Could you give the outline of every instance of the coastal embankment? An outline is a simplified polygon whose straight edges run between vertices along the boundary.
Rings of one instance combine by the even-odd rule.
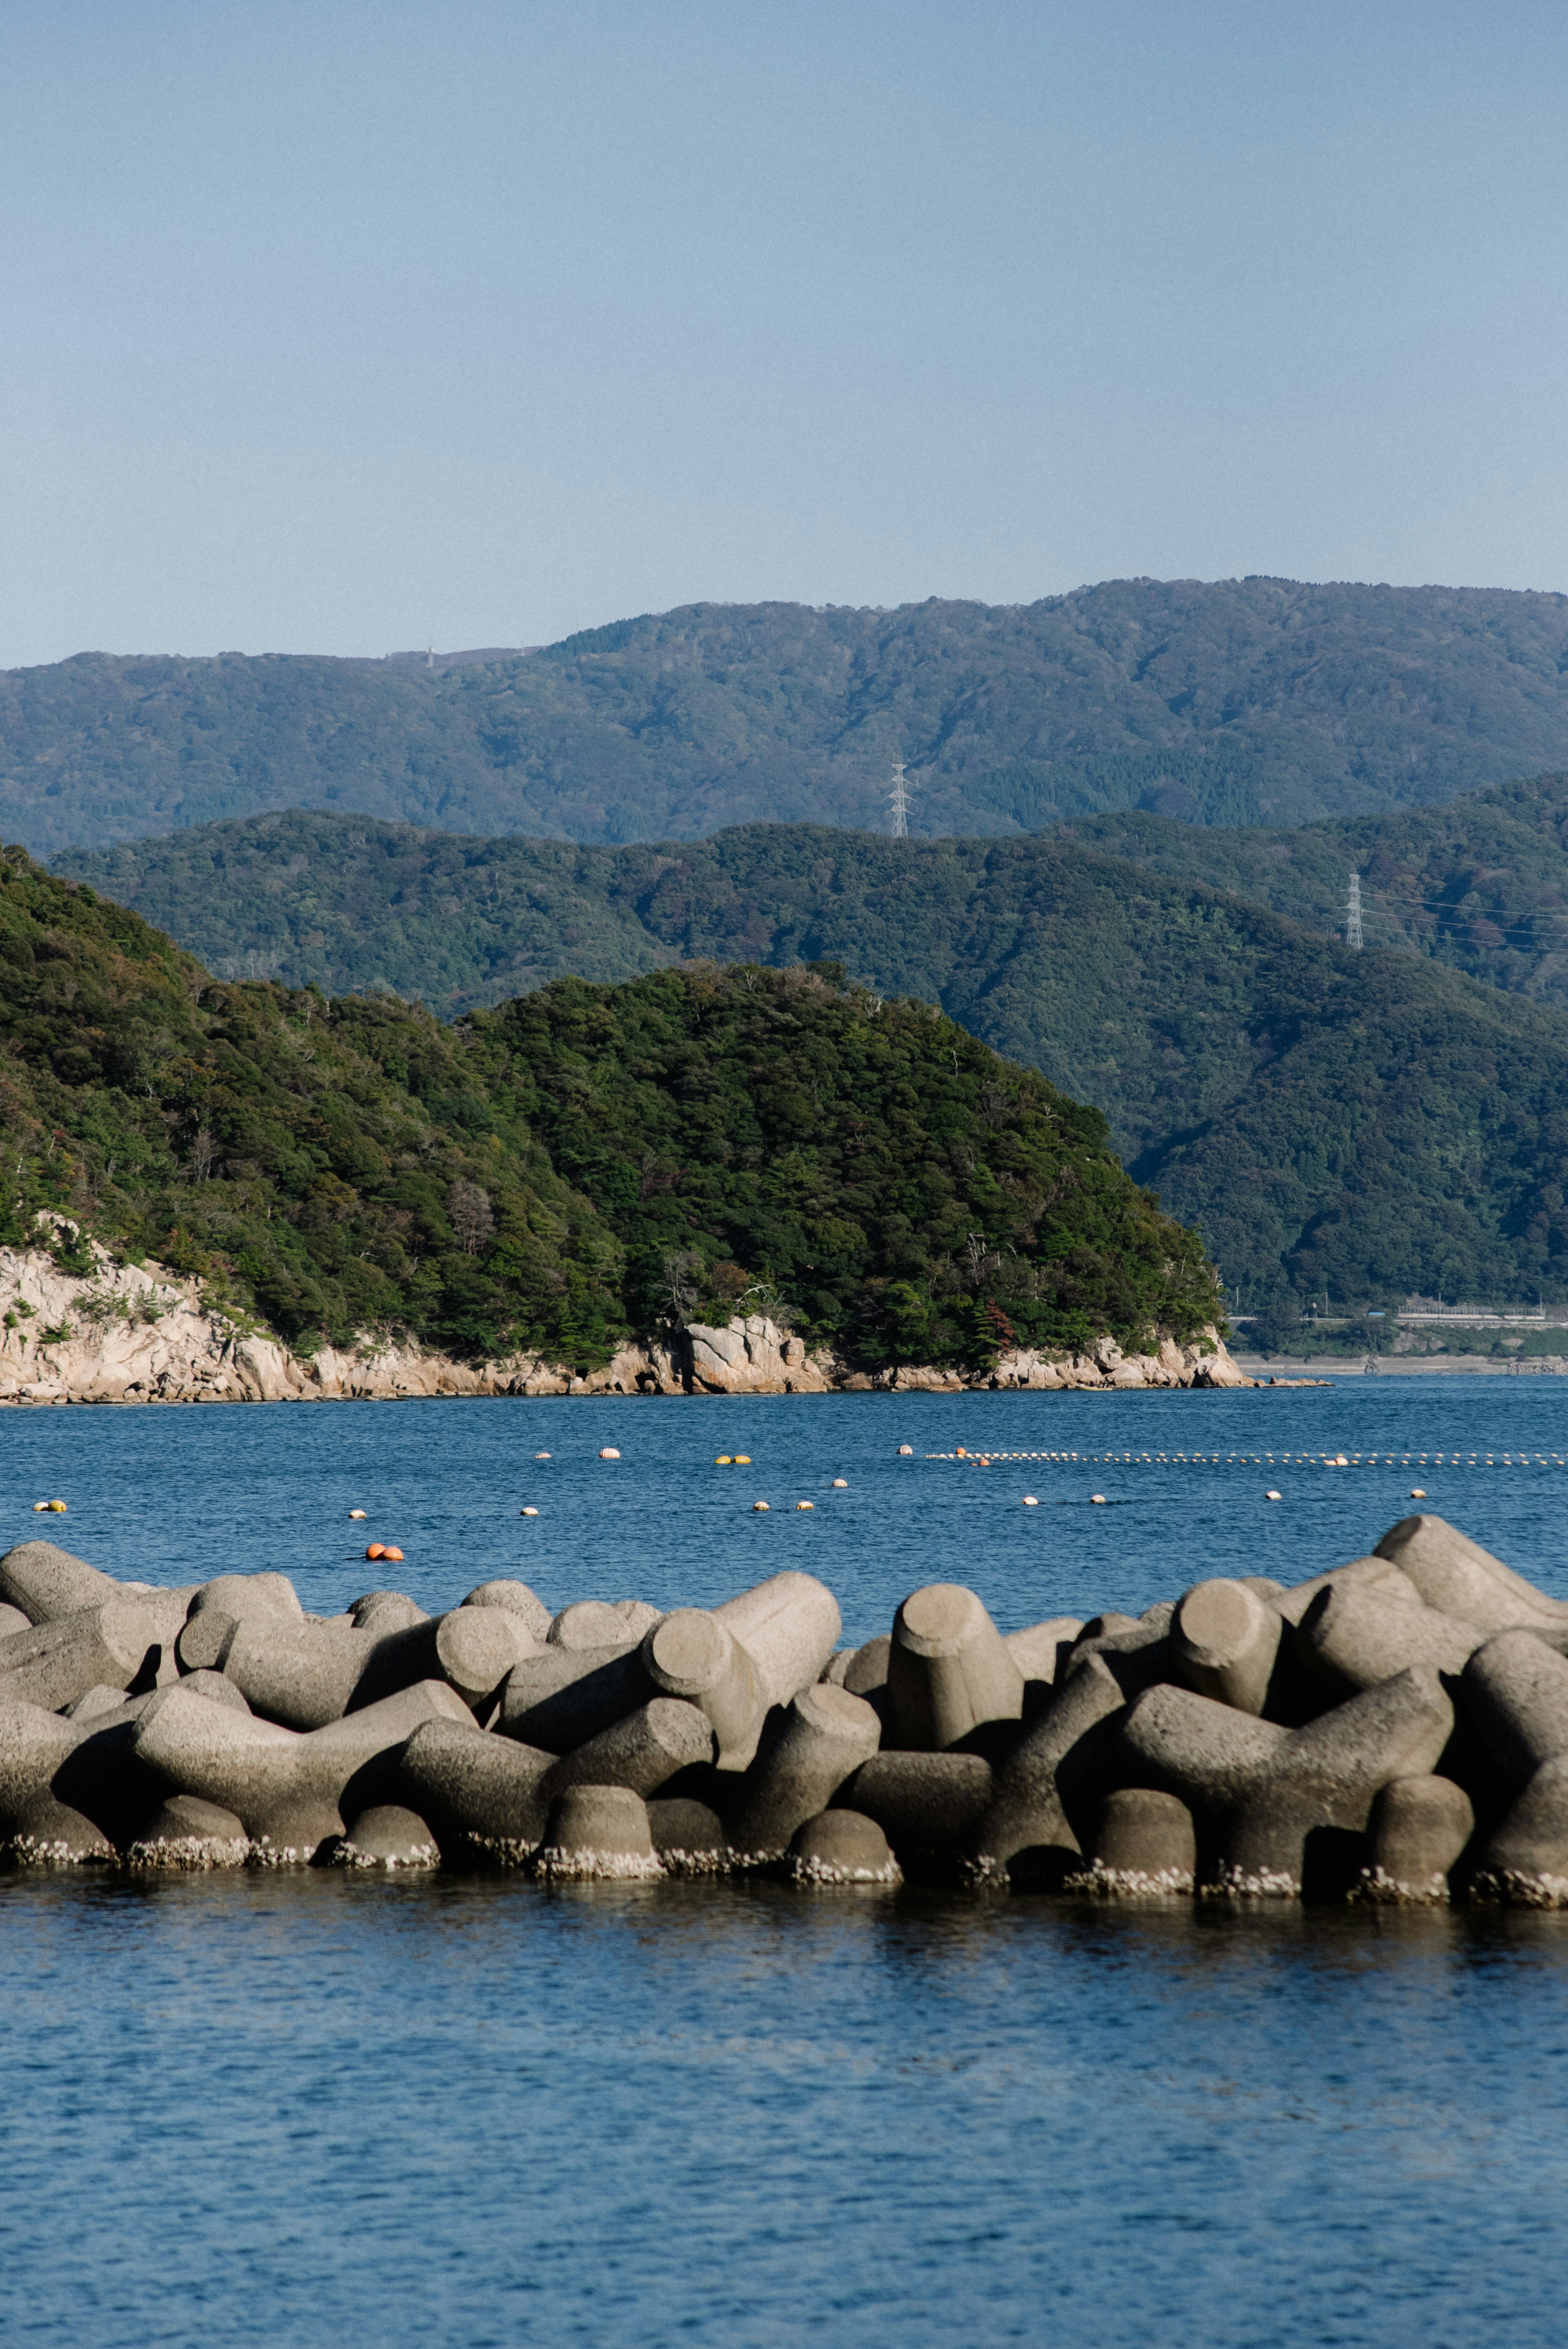
[[[761,1315],[737,1316],[722,1327],[693,1321],[623,1346],[602,1367],[584,1368],[524,1352],[491,1361],[462,1361],[393,1333],[368,1333],[348,1345],[292,1350],[260,1324],[214,1303],[202,1282],[151,1260],[132,1265],[84,1239],[91,1270],[68,1273],[44,1249],[0,1249],[0,1404],[23,1405],[375,1399],[475,1395],[823,1393],[826,1392],[1229,1388],[1250,1385],[1212,1326],[1191,1344],[1165,1340],[1151,1352],[1128,1354],[1108,1335],[1084,1352],[1057,1356],[1026,1349],[1004,1352],[983,1370],[915,1364],[857,1370]]]

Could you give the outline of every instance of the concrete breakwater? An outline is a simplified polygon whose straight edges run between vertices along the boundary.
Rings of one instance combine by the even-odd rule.
[[[846,1650],[834,1595],[810,1575],[784,1572],[710,1610],[588,1599],[552,1612],[523,1582],[493,1580],[434,1618],[398,1591],[370,1590],[335,1618],[309,1615],[282,1574],[228,1574],[178,1590],[121,1581],[47,1542],[26,1541],[0,1558],[0,1841],[14,1865],[146,1869],[341,1865],[360,1869],[521,1868],[545,1879],[769,1872],[806,1887],[890,1887],[903,1880],[1116,1899],[1476,1900],[1568,1908],[1568,1610],[1440,1517],[1420,1515],[1395,1525],[1372,1552],[1289,1588],[1264,1577],[1206,1579],[1137,1618],[1056,1619],[1004,1633],[969,1588],[929,1584],[905,1599],[887,1633]]]
[[[525,1352],[492,1361],[467,1362],[426,1348],[414,1339],[379,1332],[304,1354],[211,1303],[199,1282],[155,1263],[126,1265],[90,1241],[91,1271],[68,1273],[44,1248],[0,1249],[0,1403],[260,1402],[451,1396],[817,1392],[878,1390],[957,1392],[971,1388],[1035,1390],[1249,1386],[1213,1329],[1186,1346],[1166,1340],[1149,1353],[1128,1355],[1107,1335],[1080,1355],[1008,1352],[982,1372],[918,1364],[857,1371],[762,1316],[736,1317],[722,1328],[694,1322],[621,1347],[607,1364],[586,1371]]]

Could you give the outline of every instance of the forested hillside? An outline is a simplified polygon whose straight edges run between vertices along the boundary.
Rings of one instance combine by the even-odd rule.
[[[486,1357],[524,1346],[584,1367],[606,1360],[618,1339],[696,1312],[726,1319],[746,1297],[857,1362],[989,1361],[1011,1342],[1078,1348],[1105,1330],[1131,1346],[1162,1330],[1187,1338],[1216,1314],[1214,1282],[1199,1243],[1160,1214],[1109,1154],[1104,1120],[998,1056],[928,1006],[869,996],[837,972],[667,971],[618,988],[567,981],[451,1028],[398,1001],[329,1000],[312,989],[220,982],[140,918],[6,851],[0,864],[0,1241],[20,1243],[40,1208],[61,1208],[96,1237],[207,1278],[214,1303],[255,1311],[298,1349],[369,1330],[406,1330],[458,1354]],[[90,1269],[67,1226],[58,1226],[62,1263]]]
[[[111,857],[92,869],[229,971],[244,976],[252,956],[289,980],[420,994],[447,1016],[574,971],[602,980],[694,957],[786,965],[832,957],[883,992],[925,997],[996,1047],[1103,1109],[1132,1172],[1202,1231],[1225,1276],[1252,1305],[1284,1293],[1377,1302],[1410,1293],[1568,1296],[1568,1230],[1562,1178],[1568,1155],[1568,1015],[1496,991],[1407,951],[1355,954],[1253,903],[1056,838],[901,843],[812,827],[747,826],[689,846],[612,850],[439,835],[297,813],[208,831]]]
[[[0,828],[45,855],[285,806],[323,807],[483,833],[521,832],[595,843],[697,837],[724,824],[763,819],[885,829],[888,761],[909,762],[916,833],[1005,833],[1134,806],[1198,823],[1280,823],[1428,804],[1510,778],[1568,766],[1568,598],[1552,595],[1244,580],[1216,583],[1120,580],[1020,607],[936,601],[884,611],[784,605],[701,605],[616,623],[529,654],[421,670],[404,663],[228,655],[209,660],[93,654],[0,677]]]

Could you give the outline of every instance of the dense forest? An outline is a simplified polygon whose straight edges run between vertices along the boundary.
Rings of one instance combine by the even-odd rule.
[[[533,652],[437,664],[229,655],[209,659],[97,654],[0,676],[0,828],[45,856],[285,806],[319,807],[490,835],[514,832],[603,843],[698,837],[725,824],[761,820],[885,828],[888,761],[909,761],[917,834],[1005,834],[1133,807],[1201,824],[1282,823],[1429,804],[1519,775],[1568,767],[1568,597],[1489,590],[1318,585],[1257,578],[1217,583],[1119,580],[1021,607],[936,600],[890,610],[705,605],[618,622]]]
[[[300,812],[183,834],[84,865],[232,975],[272,968],[286,981],[420,995],[447,1018],[572,972],[602,981],[702,957],[783,966],[833,958],[880,993],[925,998],[993,1046],[1105,1111],[1129,1170],[1198,1228],[1246,1307],[1310,1299],[1391,1303],[1408,1294],[1568,1297],[1568,1231],[1562,1177],[1568,1149],[1568,1015],[1481,985],[1406,947],[1355,954],[1247,898],[1056,838],[903,843],[814,827],[745,826],[693,845],[597,849],[524,840],[465,839]],[[1542,809],[1543,857],[1554,796],[1490,795],[1482,827]],[[1246,834],[1186,833],[1224,858],[1255,854]],[[1440,831],[1463,820],[1461,808],[1386,822]],[[1273,847],[1301,835],[1264,836],[1262,871]]]
[[[0,851],[0,1240],[18,1245],[46,1209],[63,1265],[88,1269],[81,1232],[203,1278],[215,1307],[256,1316],[300,1349],[371,1330],[402,1331],[469,1357],[529,1347],[585,1368],[606,1359],[619,1338],[676,1320],[762,1309],[856,1361],[989,1361],[1013,1341],[1070,1348],[1108,1330],[1128,1346],[1163,1331],[1187,1338],[1217,1312],[1216,1287],[1199,1241],[1163,1216],[1110,1154],[1104,1119],[989,1050],[929,1006],[871,994],[836,967],[665,970],[617,988],[570,979],[451,1026],[395,999],[327,999],[314,988],[218,981],[137,915]]]

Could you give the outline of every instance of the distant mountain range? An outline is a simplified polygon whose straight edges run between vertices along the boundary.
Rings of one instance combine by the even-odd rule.
[[[610,848],[448,834],[302,811],[199,829],[92,856],[61,857],[57,867],[164,926],[221,974],[421,997],[448,1017],[534,989],[564,974],[619,981],[678,960],[837,963],[886,994],[923,996],[990,1043],[1105,1111],[1130,1172],[1202,1236],[1245,1308],[1308,1298],[1391,1302],[1412,1291],[1568,1299],[1568,1031],[1556,923],[1567,866],[1568,782],[1559,779],[1407,815],[1286,831],[1200,830],[1148,815],[1080,821],[1035,838],[897,841],[818,826],[748,825],[696,843]],[[1366,869],[1369,952],[1354,955],[1329,934],[1352,865]]]
[[[365,660],[227,655],[210,659],[95,654],[0,676],[0,833],[47,856],[296,805],[488,835],[521,833],[590,843],[692,839],[737,822],[814,823],[884,831],[888,762],[908,762],[916,834],[1007,835],[1136,809],[1197,825],[1285,824],[1425,807],[1521,776],[1568,768],[1568,597],[1499,591],[1328,585],[1256,578],[1218,583],[1120,580],[1020,607],[939,601],[886,610],[705,605],[618,622],[536,650]]]

